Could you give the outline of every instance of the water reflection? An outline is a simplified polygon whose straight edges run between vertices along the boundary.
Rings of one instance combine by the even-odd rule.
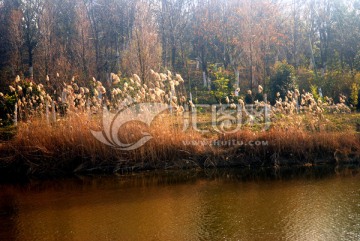
[[[17,216],[17,206],[16,199],[13,195],[9,194],[3,194],[5,195],[1,195],[0,204],[0,240],[14,240],[17,232],[16,220]]]
[[[108,177],[104,176],[88,177],[77,177],[69,179],[50,181],[33,180],[26,184],[8,185],[0,185],[0,240],[221,240],[360,240],[360,176],[358,167],[344,168],[325,166],[310,168],[288,169],[260,169],[256,170],[236,169],[198,171],[154,172],[126,176]]]

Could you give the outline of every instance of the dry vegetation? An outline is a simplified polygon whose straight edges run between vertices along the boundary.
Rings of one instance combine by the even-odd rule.
[[[148,130],[154,138],[136,151],[121,151],[105,145],[94,138],[89,129],[101,129],[101,121],[92,119],[87,114],[74,114],[51,125],[40,119],[19,124],[16,136],[12,140],[1,145],[1,163],[13,171],[30,174],[67,174],[77,172],[124,172],[151,169],[168,169],[234,166],[271,166],[294,165],[312,165],[322,162],[331,163],[340,162],[354,162],[360,159],[360,135],[353,132],[330,132],[324,131],[314,132],[301,128],[290,127],[282,128],[273,126],[269,131],[254,131],[250,129],[244,129],[234,134],[222,135],[214,134],[206,138],[208,144],[218,139],[220,142],[238,140],[246,144],[252,141],[265,141],[266,145],[218,146],[198,144],[205,138],[195,131],[182,132],[178,122],[174,117],[168,117],[165,126],[163,118],[156,119]],[[145,127],[138,123],[126,125],[119,133],[121,139],[131,141],[138,138],[139,130]],[[195,141],[198,145],[185,145],[184,142]],[[132,132],[136,135],[128,135]]]
[[[274,108],[264,102],[255,104],[256,109],[267,105],[270,109],[271,127],[266,131],[258,126],[245,125],[238,132],[230,134],[220,134],[213,131],[204,135],[190,128],[183,132],[183,115],[186,110],[186,101],[190,108],[194,108],[194,104],[176,95],[180,92],[182,81],[181,76],[174,76],[170,73],[160,74],[153,72],[153,82],[145,86],[136,75],[127,84],[113,74],[113,86],[111,90],[111,99],[106,98],[106,90],[101,83],[94,80],[89,88],[77,86],[74,80],[64,86],[63,92],[66,93],[66,103],[59,97],[57,101],[52,101],[52,97],[46,92],[44,87],[34,84],[30,85],[17,79],[11,88],[17,99],[17,103],[24,120],[18,122],[15,137],[0,144],[0,169],[12,174],[25,175],[62,175],[80,172],[123,172],[153,169],[205,168],[210,167],[243,166],[315,165],[321,162],[332,163],[357,162],[360,158],[360,136],[356,129],[356,125],[359,118],[359,114],[349,114],[349,108],[342,103],[336,105],[330,102],[324,104],[319,101],[315,101],[309,92],[305,94],[297,111],[293,96],[294,92],[290,92],[284,101],[279,99]],[[138,122],[130,122],[120,128],[118,134],[123,143],[131,143],[141,138],[141,131],[149,132],[154,138],[143,146],[133,151],[123,151],[103,144],[92,135],[91,130],[103,130],[101,103],[106,103],[107,108],[114,111],[134,100],[139,104],[148,101],[167,104],[173,107],[173,113],[164,113],[156,117],[150,127]],[[46,101],[54,103],[57,111],[63,103],[69,107],[65,116],[46,105]],[[209,114],[205,113],[197,119],[205,125]],[[335,109],[336,114],[328,112],[326,108]],[[239,99],[239,107],[244,108],[243,101]],[[55,115],[55,121],[51,116],[52,111]],[[38,89],[36,93],[28,88]],[[262,145],[255,145],[258,140]],[[102,98],[97,97],[102,92]],[[233,108],[233,102],[228,108]]]

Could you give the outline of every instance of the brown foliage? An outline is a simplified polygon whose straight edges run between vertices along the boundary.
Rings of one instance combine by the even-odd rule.
[[[139,138],[141,130],[148,131],[154,138],[140,148],[133,151],[122,151],[102,144],[91,135],[90,130],[101,130],[101,121],[96,117],[91,118],[86,114],[73,114],[50,125],[43,120],[37,119],[19,125],[17,134],[13,140],[3,143],[0,147],[2,165],[25,170],[30,174],[70,174],[76,172],[113,172],[132,171],[150,169],[172,169],[201,167],[246,166],[271,166],[316,164],[320,162],[332,163],[339,162],[358,161],[360,157],[360,136],[355,133],[323,132],[311,132],[295,128],[288,128],[284,129],[272,128],[268,131],[261,131],[257,132],[249,129],[244,129],[234,134],[222,135],[212,135],[205,138],[195,131],[182,132],[181,128],[182,124],[180,120],[173,116],[159,116],[149,128],[138,123],[132,123],[125,126],[119,131],[120,138],[125,142],[131,142]],[[235,141],[243,145],[227,145]],[[256,145],[257,141],[263,144]]]

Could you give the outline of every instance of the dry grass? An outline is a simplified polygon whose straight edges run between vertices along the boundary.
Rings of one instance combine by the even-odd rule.
[[[309,131],[304,126],[276,124],[268,131],[256,131],[249,129],[244,129],[234,134],[220,135],[212,134],[206,138],[195,131],[182,132],[180,118],[165,116],[157,117],[149,129],[139,123],[132,123],[125,126],[119,131],[120,139],[124,142],[136,141],[140,136],[141,130],[148,131],[154,138],[136,151],[123,151],[104,145],[93,137],[90,130],[101,130],[102,126],[100,118],[90,117],[86,114],[72,114],[51,124],[39,118],[23,123],[19,123],[17,133],[13,139],[0,145],[0,157],[2,165],[19,174],[53,175],[57,174],[62,175],[77,172],[124,172],[149,169],[174,169],[199,167],[246,166],[258,165],[265,166],[292,165],[312,165],[319,161],[332,162],[339,162],[358,161],[360,157],[360,135],[355,132],[343,132]],[[220,144],[238,141],[243,145],[208,145],[218,140]],[[256,141],[262,141],[267,145],[247,145]],[[192,142],[191,146],[183,144]]]
[[[331,132],[310,132],[293,128],[281,129],[273,128],[268,131],[255,133],[249,130],[223,137],[228,140],[244,140],[261,141],[269,144],[264,146],[251,146],[239,148],[231,148],[227,153],[232,156],[243,157],[249,163],[254,162],[258,162],[263,165],[284,165],[291,164],[306,165],[310,164],[313,165],[319,162],[324,162],[328,163],[335,162],[347,162],[360,160],[360,135],[355,133]]]
[[[177,168],[187,166],[195,166],[195,162],[191,161],[190,157],[201,155],[205,152],[205,148],[193,146],[184,147],[181,140],[198,139],[202,137],[196,133],[184,133],[179,129],[174,127],[176,123],[169,118],[165,126],[162,121],[158,120],[148,129],[139,123],[133,123],[125,126],[119,131],[120,139],[125,143],[130,143],[140,137],[141,130],[148,131],[152,134],[153,139],[137,150],[131,151],[121,151],[105,145],[100,142],[91,134],[90,130],[101,130],[102,124],[100,119],[96,118],[90,118],[85,114],[71,114],[65,119],[61,119],[50,125],[45,121],[41,119],[36,119],[23,123],[19,123],[17,133],[12,140],[4,143],[0,147],[0,155],[3,163],[9,164],[14,163],[24,165],[29,173],[56,173],[61,172],[65,173],[87,171],[111,171],[158,168]]]
[[[52,95],[53,91],[49,86],[22,81],[18,76],[11,87],[14,91],[10,93],[18,108],[16,114],[8,118],[18,117],[19,121],[14,137],[0,144],[0,174],[6,172],[22,175],[27,174],[63,175],[78,172],[119,172],[150,169],[167,169],[239,166],[313,165],[320,160],[328,162],[345,162],[359,160],[360,152],[359,136],[354,127],[359,124],[359,114],[346,114],[342,115],[338,113],[349,113],[350,109],[342,103],[336,104],[329,100],[324,103],[313,98],[312,94],[306,93],[301,101],[300,114],[296,110],[296,102],[291,91],[283,102],[280,98],[272,109],[264,103],[255,103],[255,109],[269,107],[270,120],[274,123],[269,131],[262,131],[261,124],[254,127],[245,126],[236,134],[219,135],[213,130],[204,135],[194,130],[182,131],[184,118],[179,117],[187,113],[185,106],[195,106],[183,96],[184,82],[180,75],[173,76],[170,72],[166,74],[152,72],[152,79],[146,86],[136,74],[130,80],[123,79],[112,73],[113,85],[107,91],[100,81],[94,80],[86,86],[81,87],[76,84],[74,79],[63,86],[62,95],[63,99]],[[142,137],[141,131],[150,133],[153,139],[140,148],[133,151],[124,151],[102,144],[92,135],[90,130],[102,130],[101,114],[104,103],[110,111],[120,110],[125,106],[130,107],[132,103],[161,103],[172,106],[175,116],[161,115],[156,118],[150,128],[139,122],[128,123],[120,129],[118,136],[122,143],[134,143]],[[198,129],[211,128],[211,115],[202,109],[198,114]],[[9,139],[14,130],[0,132],[0,139]],[[66,117],[59,118],[66,111],[60,111],[64,106],[68,106]],[[257,141],[263,141],[266,145],[251,145]],[[141,107],[140,113],[153,110]],[[251,117],[242,109],[243,117]],[[52,118],[57,119],[56,123],[48,123]],[[241,98],[238,103],[245,108]],[[88,113],[99,113],[92,116]],[[50,113],[46,119],[46,113]]]

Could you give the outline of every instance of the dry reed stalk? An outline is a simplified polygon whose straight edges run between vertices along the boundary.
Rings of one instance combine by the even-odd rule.
[[[326,159],[331,162],[342,161],[359,160],[360,154],[360,136],[355,133],[325,132],[310,132],[298,127],[277,128],[273,127],[268,131],[254,131],[246,128],[234,134],[220,135],[213,135],[206,138],[208,144],[217,141],[240,141],[245,144],[250,142],[259,141],[267,142],[267,145],[254,146],[244,145],[238,146],[184,145],[185,142],[199,142],[204,141],[204,137],[199,133],[192,131],[183,132],[181,128],[182,124],[180,120],[166,115],[156,118],[150,128],[138,123],[131,123],[124,126],[119,132],[120,139],[124,142],[132,142],[139,139],[141,130],[148,131],[154,138],[139,149],[129,152],[118,150],[103,144],[93,137],[90,130],[101,130],[102,126],[101,119],[97,117],[90,118],[88,114],[71,114],[50,125],[41,118],[35,118],[30,121],[19,123],[17,135],[11,140],[0,145],[0,159],[10,165],[14,163],[31,174],[66,173],[96,171],[110,171],[156,169],[172,169],[196,167],[248,165],[259,164],[268,166],[296,162],[300,165],[320,159]]]

